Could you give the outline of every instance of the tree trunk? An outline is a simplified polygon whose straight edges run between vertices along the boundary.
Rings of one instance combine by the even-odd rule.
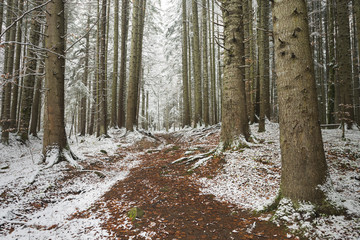
[[[243,63],[244,50],[243,41],[244,40],[242,7],[242,0],[234,0],[232,1],[223,1],[222,5],[224,24],[224,36],[225,42],[224,63],[224,69],[222,109],[221,141],[224,149],[233,148],[238,148],[243,140],[250,140],[250,132],[246,104],[245,85],[243,75],[243,68],[239,68]]]
[[[198,12],[198,5],[197,0],[192,0],[192,17],[193,39],[193,58],[194,72],[195,94],[194,92],[195,100],[195,104],[194,121],[195,125],[201,124],[202,120],[202,102],[201,79],[201,61],[200,50],[199,35]]]
[[[354,118],[353,100],[352,99],[353,96],[352,91],[352,63],[351,56],[350,31],[348,9],[348,4],[349,0],[336,0],[337,24],[338,22],[336,45],[337,55],[337,84],[339,88],[339,102],[338,115],[339,121],[346,123],[348,128],[351,129]]]
[[[183,91],[183,127],[188,126],[190,126],[191,122],[190,118],[189,93],[189,89],[188,70],[188,53],[187,55],[188,48],[187,37],[188,39],[187,26],[187,15],[186,13],[187,9],[186,4],[186,0],[182,0],[182,35],[183,39],[182,46],[182,69]]]
[[[47,24],[45,32],[45,46],[47,50],[48,48],[45,64],[45,92],[44,125],[43,148],[43,155],[45,159],[49,158],[53,155],[57,156],[59,161],[63,159],[63,151],[68,148],[65,130],[64,113],[64,89],[65,67],[65,37],[64,39],[65,30],[64,1],[54,1],[47,4],[46,9],[46,22]]]
[[[119,88],[118,119],[118,126],[121,127],[125,127],[125,109],[126,81],[126,66],[127,46],[128,32],[129,18],[129,0],[123,0],[122,3],[121,29],[121,56],[120,71]]]
[[[277,77],[280,126],[280,141],[282,161],[281,190],[282,196],[289,198],[294,201],[308,201],[320,204],[324,199],[324,193],[318,186],[325,184],[327,177],[327,170],[319,121],[314,69],[311,52],[308,23],[307,18],[307,10],[305,0],[291,0],[285,1],[279,0],[275,0],[273,4],[273,16],[275,47],[275,58]]]
[[[360,72],[360,67],[358,64],[358,72],[355,73],[354,86],[354,95],[355,115],[355,121],[356,121],[359,126],[360,124],[360,84],[359,79],[360,81],[360,75],[359,70]],[[357,63],[360,64],[360,1],[356,0],[353,0],[354,9],[356,22],[355,21],[356,31],[356,35],[355,39],[357,43],[357,48],[358,52],[357,59]]]
[[[111,110],[111,121],[110,126],[112,127],[116,127],[118,123],[117,120],[117,97],[118,69],[118,55],[119,49],[118,45],[119,39],[119,0],[115,0],[114,17],[114,51],[113,68],[113,72],[112,79],[113,77],[112,85],[112,89]]]
[[[10,117],[11,103],[11,87],[12,89],[11,83],[13,72],[12,74],[13,66],[13,51],[14,45],[10,44],[5,46],[4,67],[4,81],[3,90],[1,120],[2,125],[1,142],[8,145],[9,137],[9,132],[11,131],[10,126],[11,121]],[[14,0],[8,0],[7,5],[6,26],[8,27],[11,23],[13,16],[12,12],[13,12]],[[5,40],[6,42],[11,41],[12,37],[14,31],[10,30],[6,33]]]
[[[44,74],[44,65],[42,65],[39,67],[38,74],[42,76],[38,76],[36,79],[35,90],[34,98],[32,104],[32,109],[30,125],[30,129],[29,133],[34,136],[37,136],[38,123],[40,120],[39,116],[40,116],[39,112],[41,112],[41,106],[40,101],[41,97],[41,93],[43,78],[42,74]],[[39,63],[42,64],[44,63]]]
[[[80,113],[80,136],[85,136],[86,130],[86,122],[87,106],[86,102],[87,100],[87,96],[85,95],[86,96],[82,96],[81,100]],[[84,75],[82,81],[82,82],[86,88],[87,87],[89,71],[89,61],[90,55],[89,57],[90,43],[90,34],[89,32],[86,36],[85,54],[85,58]],[[88,15],[87,24],[87,29],[90,29],[90,14]]]
[[[270,116],[268,115],[269,109],[269,76],[269,46],[268,29],[269,1],[264,1],[258,0],[259,7],[260,11],[260,15],[259,30],[258,48],[259,54],[259,79],[260,84],[259,88],[260,94],[260,101],[259,105],[260,109],[259,120],[259,127],[258,132],[265,132],[265,118]]]
[[[38,59],[37,58],[37,51],[39,51],[35,47],[39,45],[40,37],[40,33],[41,27],[39,18],[42,13],[41,8],[33,12],[30,31],[30,41],[32,45],[28,47],[27,52],[27,58],[26,71],[24,79],[24,88],[22,92],[21,105],[19,122],[19,129],[17,134],[22,142],[28,141],[28,136],[30,124],[31,115],[34,93],[34,89],[36,77],[34,73],[36,73]],[[36,6],[40,5],[43,1],[36,1]]]
[[[17,44],[16,49],[15,55],[14,72],[14,82],[12,92],[12,96],[11,111],[10,115],[11,123],[10,128],[14,129],[15,131],[17,128],[17,115],[18,109],[19,87],[20,72],[21,54],[22,46],[21,44]],[[17,42],[21,42],[22,40],[22,19],[20,19],[17,25],[17,29],[16,40]],[[19,3],[19,8],[18,13],[22,13],[23,11],[24,4],[24,0],[20,0]]]
[[[207,0],[202,0],[202,36],[203,42],[202,46],[203,54],[202,53],[203,70],[203,119],[205,126],[208,126],[210,122],[209,119],[209,79],[208,60],[208,42],[207,44],[208,39],[207,20]]]
[[[107,93],[106,89],[107,85],[106,72],[106,31],[107,15],[106,17],[107,11],[107,0],[102,0],[101,12],[100,27],[100,45],[99,68],[99,122],[99,126],[97,134],[98,137],[103,135],[107,136]]]

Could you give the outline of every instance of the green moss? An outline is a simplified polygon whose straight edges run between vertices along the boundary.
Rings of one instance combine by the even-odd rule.
[[[144,211],[141,209],[137,207],[135,207],[131,209],[130,210],[127,215],[128,215],[129,218],[133,221],[137,218],[142,218],[144,214]]]
[[[280,190],[274,201],[269,205],[264,208],[264,209],[260,211],[260,213],[264,213],[271,212],[276,210],[280,202],[283,197],[283,195],[280,187]]]

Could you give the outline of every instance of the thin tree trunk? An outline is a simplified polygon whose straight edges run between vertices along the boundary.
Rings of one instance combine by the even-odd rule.
[[[24,87],[22,93],[20,114],[18,135],[23,142],[28,141],[28,136],[30,124],[31,115],[34,93],[35,82],[36,78],[35,74],[36,72],[38,59],[37,58],[37,51],[36,46],[38,46],[40,41],[40,34],[41,26],[39,17],[42,13],[41,9],[37,9],[39,10],[33,12],[32,18],[32,22],[30,30],[30,41],[32,45],[28,47],[27,52],[27,58],[26,71],[24,79]],[[43,1],[41,0],[36,1],[36,6],[40,5]]]
[[[187,41],[188,37],[187,28],[187,15],[186,13],[187,9],[186,4],[186,0],[182,0],[182,35],[183,39],[182,44],[182,69],[183,91],[183,124],[182,122],[183,127],[188,126],[190,126],[191,122],[190,118],[189,93],[189,89],[188,70],[188,55],[187,53],[188,49],[188,45]]]
[[[125,109],[126,81],[126,66],[127,46],[128,32],[129,18],[129,0],[123,0],[122,3],[121,29],[121,52],[120,75],[119,83],[118,116],[118,126],[121,127],[125,127]]]
[[[348,128],[351,129],[354,118],[352,94],[352,65],[351,56],[350,31],[348,9],[348,0],[336,0],[337,19],[338,27],[338,32],[336,41],[337,59],[337,83],[339,87],[339,108],[338,115],[340,122],[345,122]]]
[[[119,49],[118,45],[119,39],[119,0],[115,0],[114,19],[114,49],[113,70],[113,77],[112,86],[111,117],[111,124],[110,122],[111,127],[116,127],[118,123],[117,120],[117,91],[118,85],[117,87],[118,79],[118,65],[119,67],[118,60],[118,55]]]
[[[12,92],[12,96],[11,111],[10,115],[11,123],[10,128],[14,129],[14,131],[17,127],[17,115],[18,109],[19,87],[20,71],[21,55],[22,45],[17,43],[15,55],[14,72],[14,82]],[[17,25],[16,43],[17,42],[21,42],[22,40],[22,19],[20,19]],[[24,4],[24,0],[20,0],[19,3],[19,8],[18,13],[22,13],[23,11]]]
[[[35,90],[34,98],[32,104],[32,109],[30,125],[30,129],[29,133],[33,136],[37,136],[38,123],[40,120],[39,116],[41,115],[39,113],[41,110],[40,100],[41,96],[41,91],[43,79],[45,77],[41,76],[38,76],[36,79]],[[44,67],[43,63],[40,63],[41,65],[38,70],[38,74],[40,75],[44,74]]]
[[[13,51],[14,45],[10,44],[5,48],[4,67],[4,76],[5,74],[4,81],[3,89],[2,108],[1,116],[2,126],[1,140],[3,144],[8,144],[9,138],[9,132],[11,131],[10,126],[11,121],[10,117],[11,103],[11,87],[12,89],[11,83],[13,72],[12,74],[13,66]],[[13,16],[12,12],[13,12],[14,1],[8,0],[7,5],[7,9],[6,24],[7,28],[11,23]],[[14,37],[13,34],[14,34],[12,30],[9,30],[6,34],[5,39],[8,43]]]
[[[82,96],[81,100],[80,113],[80,136],[85,136],[86,130],[86,124],[87,120],[86,116],[87,112],[87,106],[86,99],[87,101],[87,96]],[[89,71],[89,61],[90,55],[89,57],[90,43],[90,34],[89,32],[86,36],[85,54],[85,58],[84,75],[82,81],[82,82],[86,88],[87,87]],[[90,14],[88,15],[87,24],[87,29],[91,28],[90,27]]]
[[[208,42],[207,17],[207,0],[202,0],[202,34],[203,44],[202,48],[203,52],[202,56],[203,68],[203,119],[205,126],[208,126],[210,122],[209,119],[209,83],[208,56],[208,45],[207,40]]]
[[[192,0],[192,17],[193,39],[193,61],[194,69],[195,97],[195,104],[194,121],[195,125],[197,125],[201,124],[202,120],[202,102],[201,79],[201,62],[199,36],[198,10],[197,1],[198,0]]]
[[[100,29],[99,33],[100,37],[100,46],[99,69],[99,122],[99,126],[97,136],[107,135],[107,101],[106,80],[107,82],[106,75],[106,40],[107,10],[107,0],[102,0],[101,10]]]

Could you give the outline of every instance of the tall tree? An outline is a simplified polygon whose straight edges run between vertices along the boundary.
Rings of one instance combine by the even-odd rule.
[[[360,81],[360,72],[356,72],[355,74],[354,85],[354,92],[355,90],[354,96],[355,114],[355,120],[359,126],[360,124],[360,84],[359,79]],[[357,48],[358,52],[357,59],[357,63],[360,64],[360,1],[354,0],[353,1],[355,17],[356,23],[355,21],[356,33],[355,42],[357,42]],[[359,71],[360,67],[358,64],[358,69]]]
[[[117,98],[118,70],[118,66],[119,68],[118,59],[118,55],[119,49],[118,45],[119,39],[119,0],[115,0],[114,15],[114,51],[113,68],[113,72],[112,79],[113,77],[112,85],[112,89],[111,110],[111,124],[110,122],[111,127],[113,127],[117,126]]]
[[[68,148],[67,140],[65,131],[64,110],[64,100],[65,58],[65,16],[64,1],[52,1],[47,4],[46,9],[46,15],[45,46],[47,50],[45,65],[45,90],[44,125],[43,148],[43,153],[44,159],[56,157],[59,160],[63,160],[70,156],[65,153]]]
[[[222,8],[224,23],[224,39],[225,43],[224,62],[224,69],[222,107],[221,141],[224,149],[238,147],[241,143],[242,139],[250,140],[250,132],[248,120],[246,101],[245,86],[243,74],[243,68],[238,67],[243,64],[244,49],[243,42],[244,38],[243,25],[242,0],[232,0],[230,1],[222,0]]]
[[[265,119],[266,117],[270,118],[270,108],[269,101],[270,103],[269,94],[269,42],[268,31],[269,5],[269,1],[264,1],[258,0],[259,8],[260,12],[259,17],[260,17],[259,28],[259,40],[258,44],[259,44],[258,48],[259,54],[259,70],[260,86],[258,86],[260,89],[260,102],[259,127],[258,132],[265,132]]]
[[[8,143],[9,139],[9,131],[11,131],[10,126],[11,121],[10,117],[11,103],[11,93],[12,85],[11,85],[13,65],[13,52],[14,44],[7,44],[5,49],[4,60],[4,79],[2,104],[1,115],[2,130],[1,137],[1,141],[6,144]],[[14,0],[7,0],[6,28],[9,27],[12,21],[13,16],[13,12]],[[14,31],[11,29],[6,32],[5,41],[8,42],[13,38]]]
[[[348,6],[349,0],[336,0],[337,35],[336,42],[336,53],[337,69],[336,67],[337,74],[337,78],[336,83],[339,89],[339,94],[337,95],[339,104],[338,109],[338,118],[342,123],[346,122],[348,128],[352,128],[352,124],[354,119],[353,105],[352,82],[352,62],[351,57],[350,30],[349,21]]]
[[[188,48],[188,44],[187,37],[188,39],[187,24],[187,7],[186,0],[182,0],[182,53],[182,69],[183,91],[183,127],[188,126],[190,126],[190,115],[189,94],[189,89],[188,70],[188,53],[187,55]]]
[[[89,55],[90,47],[90,33],[89,31],[86,35],[85,55],[85,60],[84,73],[83,77],[82,82],[86,87],[88,82],[89,68],[89,63],[90,53]],[[80,113],[80,136],[85,136],[86,130],[86,119],[87,107],[86,102],[87,98],[86,96],[82,96],[81,100]],[[90,13],[87,18],[87,29],[90,29]]]
[[[133,13],[132,20],[133,24],[132,31],[131,48],[130,65],[129,84],[128,89],[126,119],[126,129],[129,131],[133,131],[136,123],[136,117],[138,102],[138,91],[140,74],[141,70],[142,46],[142,35],[144,21],[145,17],[144,15],[145,13],[146,1],[140,1],[138,0],[133,2]]]
[[[202,51],[202,56],[203,70],[202,68],[203,76],[203,119],[205,126],[208,126],[210,122],[209,119],[209,82],[208,55],[208,30],[207,26],[208,22],[207,15],[207,0],[202,0],[202,47],[203,53]]]
[[[194,78],[195,90],[194,94],[195,102],[194,121],[195,125],[200,124],[202,121],[202,102],[201,79],[201,63],[200,44],[199,35],[198,10],[198,1],[196,0],[192,0],[192,18],[193,40],[193,60]]]
[[[99,84],[98,82],[99,90],[99,118],[97,136],[107,135],[107,94],[106,87],[107,89],[106,68],[106,34],[107,12],[107,0],[102,0],[100,20],[100,29],[99,34],[100,38],[99,69]]]
[[[307,9],[305,0],[290,0],[286,1],[278,0],[273,1],[273,16],[275,47],[275,61],[277,77],[278,100],[279,104],[280,132],[280,141],[282,161],[281,190],[282,196],[289,198],[294,201],[309,201],[320,205],[324,199],[324,194],[319,186],[325,184],[327,177],[327,168],[323,146],[319,121],[314,69],[310,44],[308,21],[307,20]]]
[[[129,0],[123,0],[122,3],[121,27],[121,56],[120,69],[119,84],[118,115],[118,119],[117,117],[119,127],[125,127],[125,106],[126,84],[126,77],[127,47],[128,32],[129,18]]]
[[[43,81],[44,67],[44,63],[43,61],[39,63],[42,65],[38,68],[38,74],[34,88],[35,93],[34,94],[31,110],[31,115],[30,128],[29,133],[33,136],[37,136],[38,128],[38,123],[40,122],[41,104],[41,93]]]
[[[40,19],[42,12],[40,8],[35,11],[33,11],[32,15],[30,31],[30,42],[32,46],[27,48],[27,53],[26,74],[23,81],[23,85],[24,87],[22,91],[21,104],[19,123],[19,129],[17,134],[20,138],[20,140],[24,142],[28,140],[29,129],[30,123],[32,106],[34,94],[34,89],[36,77],[35,75],[38,61],[37,56],[37,46],[39,46],[40,38],[40,32],[41,28]],[[36,6],[39,6],[42,2],[42,0],[35,1]]]
[[[14,72],[14,81],[12,93],[11,114],[10,112],[11,125],[10,127],[15,130],[17,126],[17,118],[18,106],[19,90],[20,68],[21,58],[22,44],[17,44],[16,49],[15,55]],[[20,19],[17,26],[16,41],[18,43],[22,41],[22,27],[23,29],[22,23],[22,19]],[[20,0],[19,3],[19,9],[18,14],[22,14],[24,5],[24,0]]]

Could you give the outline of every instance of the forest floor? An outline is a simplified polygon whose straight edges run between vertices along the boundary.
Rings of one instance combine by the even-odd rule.
[[[277,137],[278,125],[269,123],[267,133],[256,135],[260,141],[241,150],[214,156],[194,170],[189,171],[195,162],[185,164],[173,163],[175,160],[209,152],[218,145],[220,129],[219,125],[206,128],[181,130],[176,132],[151,134],[136,132],[125,135],[123,130],[112,130],[110,139],[104,139],[72,137],[70,140],[72,148],[81,158],[81,171],[64,162],[39,172],[39,165],[35,164],[42,144],[34,138],[29,146],[21,146],[14,141],[11,147],[0,146],[1,155],[0,188],[0,239],[292,239],[303,238],[358,239],[360,235],[360,131],[354,130],[349,132],[347,141],[337,140],[338,130],[325,130],[323,133],[327,157],[335,191],[332,195],[338,197],[334,201],[340,202],[348,211],[344,216],[317,216],[312,213],[311,206],[304,204],[302,209],[295,210],[289,203],[283,202],[279,212],[268,214],[255,214],[252,210],[258,210],[270,203],[276,196],[279,185],[281,164]],[[129,218],[128,212],[136,207],[143,211],[144,215],[134,219]]]

